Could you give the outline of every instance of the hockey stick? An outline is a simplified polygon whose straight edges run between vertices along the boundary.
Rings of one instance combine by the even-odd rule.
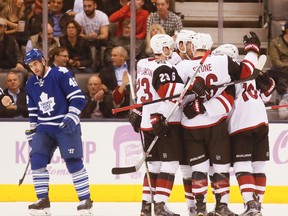
[[[201,68],[204,62],[210,53],[210,50],[207,50],[200,63],[200,64],[191,78],[190,76],[185,86],[180,95],[175,103],[173,107],[167,116],[166,120],[166,124],[170,118],[175,111],[176,110],[183,99],[191,84],[194,80],[196,76]],[[149,146],[147,150],[142,158],[135,166],[125,167],[114,167],[112,170],[112,174],[122,174],[134,172],[138,171],[141,167],[143,163],[146,159],[150,153],[152,149],[156,143],[159,137],[157,136],[155,136],[155,137]]]
[[[154,216],[154,197],[152,185],[150,175],[148,164],[146,160],[144,161],[145,165],[147,180],[151,196],[151,216]],[[131,74],[128,73],[129,85],[130,87],[131,97],[134,104],[136,103],[136,97],[135,90],[134,88],[132,79]],[[145,145],[144,144],[143,134],[139,127],[139,130],[140,138],[143,150],[143,152],[145,151],[144,148]]]
[[[28,162],[24,171],[23,175],[21,179],[19,179],[19,186],[22,184],[25,178],[26,174],[28,170],[28,168],[30,164],[30,157],[28,161]]]
[[[288,104],[283,104],[281,105],[275,105],[267,107],[264,108],[267,110],[276,110],[276,109],[288,107]]]
[[[267,58],[267,56],[265,55],[261,55],[256,66],[253,71],[252,75],[244,79],[232,81],[227,83],[219,84],[221,85],[212,86],[208,89],[213,89],[217,88],[226,87],[231,85],[235,85],[241,83],[249,81],[256,79],[259,74],[261,73],[264,66],[266,62]],[[139,104],[135,104],[119,108],[113,109],[112,108],[112,113],[114,114],[120,112],[135,108],[138,108],[147,105],[172,99],[176,98],[180,96],[180,94],[177,94],[170,97],[162,98],[155,100],[146,102]]]

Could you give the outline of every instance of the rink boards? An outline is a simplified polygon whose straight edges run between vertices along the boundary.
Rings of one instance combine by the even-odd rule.
[[[91,186],[92,199],[97,202],[132,202],[141,200],[141,186],[145,170],[143,166],[139,172],[116,176],[111,174],[111,168],[118,166],[131,166],[141,159],[143,153],[141,144],[139,134],[135,133],[128,122],[82,122],[82,135],[84,154],[83,159],[90,178]],[[19,180],[22,176],[29,157],[29,147],[25,137],[24,132],[28,126],[28,122],[0,122],[1,139],[0,150],[1,169],[0,186],[0,201],[33,201],[36,199],[33,187],[30,166],[23,184],[24,185],[18,186]],[[271,159],[267,165],[267,193],[266,191],[264,202],[269,203],[288,203],[288,124],[284,123],[271,123],[269,135],[270,145],[270,155]],[[59,155],[57,150],[48,168],[50,175],[50,199],[53,201],[77,201],[77,199],[70,175],[67,171],[65,165]],[[180,170],[178,170],[170,201],[180,202],[184,201],[184,195]],[[235,177],[231,169],[231,202],[242,202],[242,201]],[[209,190],[208,203],[213,201],[210,189]]]

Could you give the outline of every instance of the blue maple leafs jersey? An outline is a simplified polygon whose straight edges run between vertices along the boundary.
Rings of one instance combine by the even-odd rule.
[[[71,72],[67,68],[63,67],[58,67],[50,68],[50,66],[44,77],[41,78],[35,75],[29,78],[26,84],[27,100],[28,109],[29,113],[30,123],[37,123],[37,131],[51,131],[59,126],[63,118],[68,112],[70,110],[72,110],[78,114],[80,114],[86,103],[85,97],[76,82]]]

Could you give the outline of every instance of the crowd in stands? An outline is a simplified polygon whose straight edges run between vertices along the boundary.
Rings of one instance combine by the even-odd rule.
[[[86,94],[88,103],[82,116],[84,118],[120,118],[127,117],[125,112],[117,115],[111,113],[112,108],[129,105],[130,95],[128,75],[130,70],[130,47],[131,29],[130,10],[131,2],[127,0],[49,0],[48,9],[49,7],[47,28],[48,52],[49,66],[64,66],[70,69],[74,75],[87,73],[91,75],[87,83],[87,89],[82,89]],[[43,36],[42,27],[42,0],[6,0],[0,2],[0,71],[21,71],[24,75],[24,83],[31,74],[23,61],[26,52],[34,48],[42,49]],[[153,35],[161,33],[171,35],[175,40],[177,34],[183,27],[181,18],[175,13],[175,0],[135,0],[136,24],[135,54],[136,62],[147,57],[153,57],[153,53],[150,47],[150,40]],[[288,72],[288,21],[283,27],[283,34],[271,41],[269,49],[269,53],[273,66],[269,72],[277,84],[277,90],[270,105],[283,104],[288,97],[288,80],[285,76]],[[1,109],[1,117],[11,117],[11,115],[4,115]],[[25,117],[25,113],[21,111],[19,115],[14,115]],[[5,93],[12,93],[8,89]],[[284,75],[279,77],[279,73]],[[19,92],[24,92],[23,88]]]

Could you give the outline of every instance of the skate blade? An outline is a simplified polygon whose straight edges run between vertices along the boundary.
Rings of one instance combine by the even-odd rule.
[[[82,216],[93,216],[94,215],[92,209],[81,209],[83,210],[78,210],[79,215]]]
[[[46,208],[42,210],[30,209],[29,212],[30,210],[30,215],[33,216],[51,216],[51,213],[49,208]]]

